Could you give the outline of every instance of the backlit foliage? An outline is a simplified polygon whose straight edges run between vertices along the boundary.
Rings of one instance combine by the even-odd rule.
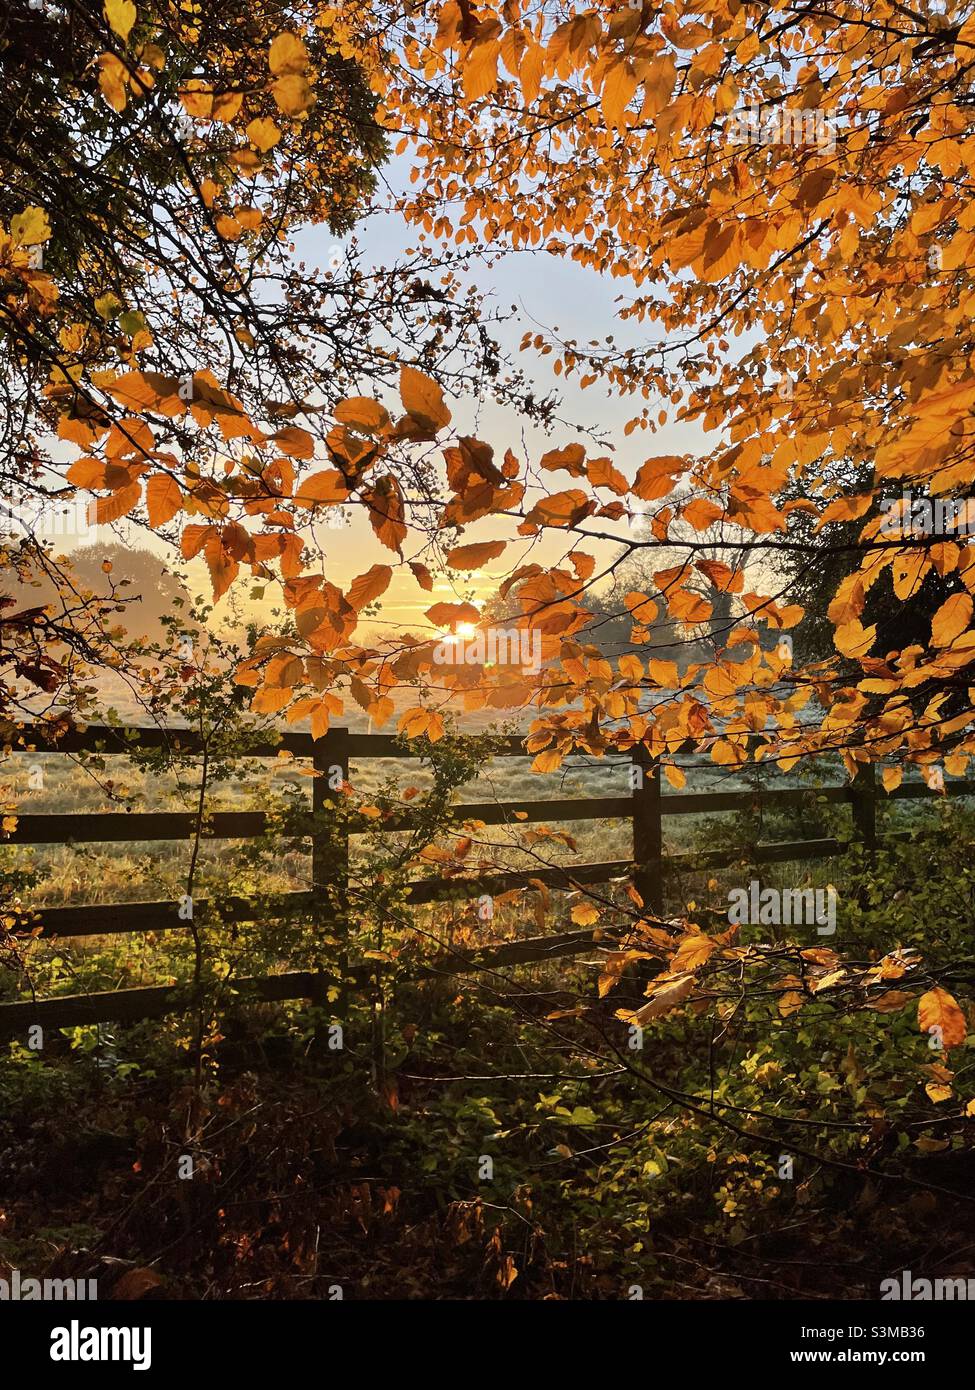
[[[883,759],[888,790],[912,762],[931,780],[964,774],[975,746],[969,706],[975,551],[966,538],[914,530],[884,503],[906,491],[933,500],[963,498],[971,480],[975,387],[968,328],[972,310],[975,14],[967,3],[942,14],[897,3],[834,4],[824,9],[720,0],[660,4],[369,6],[166,7],[109,0],[101,27],[92,19],[66,72],[31,76],[53,95],[38,105],[55,127],[80,114],[84,164],[99,171],[93,189],[40,162],[5,183],[4,324],[7,378],[35,395],[31,429],[42,423],[78,449],[66,482],[93,495],[98,522],[136,515],[208,566],[217,600],[243,575],[274,581],[294,619],[294,633],[265,635],[237,673],[259,712],[308,721],[318,737],[353,704],[411,736],[441,737],[445,708],[534,709],[529,744],[538,771],[554,771],[570,751],[628,752],[640,744],[665,767],[691,746],[731,769],[754,755],[790,768],[807,756],[838,750],[850,774]],[[618,287],[620,319],[646,333],[639,349],[527,336],[523,352],[553,358],[559,375],[633,397],[632,441],[675,419],[702,424],[713,442],[699,458],[647,451],[634,472],[569,436],[538,457],[453,430],[442,321],[428,357],[406,343],[365,349],[357,333],[380,308],[357,297],[344,330],[323,330],[323,298],[281,258],[289,232],[307,219],[346,226],[359,206],[384,137],[414,165],[403,212],[426,240],[476,254],[528,247],[573,259]],[[480,604],[431,602],[418,629],[381,643],[362,632],[361,614],[408,568],[420,601],[438,573],[467,575],[486,566],[542,648],[539,671],[441,662],[442,632],[484,620]],[[836,656],[807,667],[779,642],[804,616],[777,578],[776,554],[829,550],[818,529],[850,520],[859,524],[829,608]],[[611,660],[587,637],[586,589],[604,579],[619,543],[663,557],[650,587],[626,594],[633,650]],[[350,583],[309,540],[315,523],[345,505],[367,518],[376,549]],[[922,640],[900,645],[896,621],[863,622],[873,589],[906,603],[932,572],[945,583]],[[654,656],[650,624],[662,613],[691,638],[709,631],[715,658],[681,669]],[[163,219],[143,227],[126,182],[137,163],[150,188],[176,190]],[[192,125],[179,168],[160,167],[158,128],[183,113]],[[673,964],[654,999],[681,1002],[685,971]],[[87,203],[62,231],[65,186]],[[696,938],[689,946],[695,970],[721,945]],[[645,511],[648,533],[628,540],[620,522]],[[443,302],[463,298],[459,281],[446,276]],[[401,714],[392,696],[406,687],[416,695]],[[490,517],[494,536],[466,533]],[[922,1013],[944,1009],[926,994]]]

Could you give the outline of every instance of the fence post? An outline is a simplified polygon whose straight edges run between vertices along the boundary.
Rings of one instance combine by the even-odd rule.
[[[854,827],[865,849],[871,853],[876,849],[877,843],[876,812],[877,797],[876,790],[876,769],[872,762],[859,769],[853,782],[852,807]]]
[[[339,962],[343,981],[347,971],[349,840],[347,824],[335,815],[323,826],[316,826],[312,838],[312,888],[314,896],[314,914],[317,921],[327,923],[343,944]],[[347,781],[349,777],[347,728],[332,728],[314,745],[313,766],[317,775],[312,782],[312,810],[316,817],[341,801],[342,794],[338,785]],[[324,1003],[324,997],[314,1002]]]
[[[657,917],[662,917],[664,909],[662,847],[661,787],[659,765],[643,745],[634,748],[632,766],[639,769],[639,775],[633,775],[633,853],[636,866],[635,885],[646,907]]]

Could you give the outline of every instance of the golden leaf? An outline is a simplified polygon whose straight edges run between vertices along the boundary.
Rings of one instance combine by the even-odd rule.
[[[276,77],[288,74],[303,73],[308,66],[308,52],[302,39],[292,32],[282,32],[273,39],[269,51],[269,68]]]
[[[277,79],[272,86],[272,93],[276,104],[283,113],[290,116],[298,116],[304,113],[312,103],[314,99],[313,91],[304,77],[297,74],[289,74]]]
[[[973,611],[973,601],[970,595],[962,591],[951,595],[938,609],[932,618],[931,626],[932,634],[932,645],[941,648],[949,646],[970,627]]]
[[[482,542],[453,548],[447,552],[446,562],[452,569],[465,570],[478,569],[491,560],[500,556],[506,548],[506,542],[499,541],[495,542]]]
[[[119,519],[130,513],[139,502],[141,495],[141,486],[137,480],[112,493],[107,497],[97,499],[94,517],[96,524],[105,524]]]
[[[410,366],[406,365],[401,367],[399,387],[401,400],[406,411],[428,425],[435,432],[450,423],[451,413],[445,403],[442,390],[432,378]]]
[[[136,6],[129,0],[105,0],[104,11],[107,20],[111,28],[123,41],[127,41],[137,17]]]
[[[581,902],[572,906],[570,913],[571,921],[581,927],[593,926],[599,919],[599,909],[594,905],[587,902]]]
[[[46,211],[38,207],[30,206],[11,218],[10,227],[11,237],[17,246],[34,246],[45,242],[51,237],[51,230]]]
[[[146,506],[150,524],[156,529],[171,520],[183,508],[183,497],[180,487],[173,478],[166,474],[155,474],[147,481],[146,492]]]
[[[372,432],[385,430],[389,425],[390,421],[388,413],[384,407],[374,399],[362,397],[353,397],[340,402],[334,412],[335,419],[342,423],[364,430]]]
[[[532,770],[541,773],[550,773],[556,771],[562,764],[564,755],[556,749],[549,749],[537,754],[532,763]]]
[[[920,1031],[934,1037],[945,1050],[961,1045],[965,1041],[967,1030],[964,1014],[952,995],[939,986],[921,996],[918,1006],[918,1026]]]
[[[393,571],[390,565],[376,564],[363,574],[354,579],[348,591],[347,597],[350,604],[357,612],[385,592],[391,580]]]
[[[320,504],[336,503],[345,500],[349,494],[348,485],[343,475],[337,470],[331,469],[318,472],[303,480],[295,496],[295,501],[298,506],[310,508]]]
[[[281,140],[281,132],[271,119],[264,117],[251,120],[246,127],[246,132],[249,142],[264,153],[275,146]]]
[[[113,109],[120,113],[125,109],[128,99],[128,74],[124,65],[114,54],[103,53],[98,57],[99,75],[99,86],[103,95]]]
[[[623,115],[638,86],[638,80],[629,61],[620,58],[609,67],[603,86],[601,104],[602,113],[608,127],[616,127],[623,123]]]
[[[630,1015],[628,1021],[639,1026],[664,1015],[684,1002],[692,991],[694,984],[694,976],[689,974],[684,977],[669,981],[656,990],[648,1003]]]
[[[694,933],[683,938],[670,966],[673,971],[693,970],[697,969],[706,962],[719,944],[703,933]]]

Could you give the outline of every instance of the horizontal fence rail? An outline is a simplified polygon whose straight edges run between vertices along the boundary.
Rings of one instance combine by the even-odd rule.
[[[571,889],[631,877],[651,915],[662,915],[664,878],[666,870],[718,868],[747,858],[756,864],[820,859],[844,853],[848,843],[834,837],[743,846],[700,853],[664,854],[662,830],[663,817],[758,809],[795,808],[817,803],[852,806],[855,831],[867,848],[877,844],[876,787],[872,768],[848,786],[663,794],[659,777],[642,749],[633,760],[644,772],[629,796],[466,803],[451,808],[453,822],[476,821],[489,825],[628,819],[632,822],[632,855],[629,859],[416,881],[407,892],[413,905],[474,898],[539,884],[556,889]],[[159,1017],[186,1005],[187,985],[162,985],[0,1004],[0,1036],[14,1036],[37,1024],[55,1027]],[[4,843],[23,845],[164,842],[185,841],[195,832],[196,816],[185,811],[87,814],[22,814]],[[31,923],[48,939],[188,929],[175,900],[28,908]],[[193,730],[93,725],[58,738],[45,729],[21,731],[25,746],[10,750],[19,754],[121,755],[155,750],[196,757],[204,752],[203,740]],[[339,727],[315,742],[309,733],[282,731],[279,742],[257,742],[238,757],[276,759],[282,751],[311,760],[319,774],[337,766],[347,779],[349,760],[421,757],[393,735],[355,733]],[[472,951],[451,951],[418,968],[415,979],[462,973],[583,953],[597,947],[591,929],[503,942]],[[336,845],[310,830],[305,837],[312,860],[312,889],[261,895],[259,910],[263,921],[305,912],[319,915],[341,909],[346,889],[326,891],[322,870],[325,853]],[[302,999],[322,1001],[332,980],[322,971],[292,971],[232,982],[233,993],[259,1001]],[[221,811],[207,815],[203,840],[254,838],[268,832],[268,817],[260,811]],[[252,899],[230,896],[216,900],[193,899],[193,921],[223,920],[253,921],[257,910]],[[489,756],[527,757],[521,736],[489,739]],[[892,802],[937,796],[924,784],[903,784],[885,797]],[[374,831],[378,822],[362,820],[343,829],[342,860],[348,865],[348,836]],[[323,810],[333,800],[321,775],[312,784],[312,811]],[[409,830],[412,820],[409,811],[391,814],[378,823],[384,831]],[[945,784],[949,797],[975,795],[975,780]],[[613,942],[603,927],[600,943]]]

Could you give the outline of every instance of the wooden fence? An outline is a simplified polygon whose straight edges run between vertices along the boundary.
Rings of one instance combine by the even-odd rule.
[[[665,794],[649,759],[642,752],[635,758],[643,773],[629,796],[458,804],[451,812],[456,821],[476,819],[489,825],[627,819],[632,821],[632,852],[627,858],[572,866],[500,872],[478,877],[425,879],[410,886],[409,899],[414,904],[500,893],[534,882],[565,890],[632,876],[650,915],[663,913],[664,875],[670,864],[704,869],[724,866],[746,855],[755,863],[811,860],[843,853],[845,842],[832,838],[761,844],[700,854],[664,855],[662,825],[665,816],[809,805],[810,799],[831,804],[851,804],[857,837],[870,849],[877,844],[876,787],[872,767],[850,786]],[[185,1005],[186,986],[159,986],[0,1003],[0,1037],[22,1035],[34,1024],[56,1027],[157,1017]],[[184,812],[22,814],[5,844],[49,844],[185,840],[194,832],[195,816]],[[312,811],[321,812],[337,794],[330,786],[329,769],[339,768],[347,780],[350,759],[418,757],[393,736],[355,733],[339,727],[315,742],[308,733],[283,732],[279,743],[253,747],[241,758],[277,758],[281,749],[312,762],[319,775],[312,781]],[[175,900],[40,908],[41,936],[62,938],[187,929]],[[91,725],[54,743],[40,735],[28,743],[27,753],[123,755],[136,749],[167,749],[185,756],[201,755],[202,743],[192,731]],[[539,961],[589,951],[595,946],[591,928],[507,942],[474,951],[450,951],[417,973],[460,973]],[[333,828],[324,834],[311,831],[312,889],[274,895],[282,916],[298,911],[321,918],[342,918],[348,873],[348,833],[336,845]],[[238,994],[258,1000],[324,999],[331,977],[315,971],[295,971],[233,982]],[[249,838],[266,833],[264,812],[223,810],[207,817],[206,840]],[[494,755],[526,757],[520,737],[491,742]],[[253,919],[253,902],[221,899],[221,909],[245,921]],[[924,784],[906,784],[891,794],[891,800],[933,796]],[[975,794],[975,782],[947,783],[946,792],[953,796]],[[383,829],[408,829],[409,811],[383,821]],[[208,902],[193,899],[193,920],[206,920]]]

